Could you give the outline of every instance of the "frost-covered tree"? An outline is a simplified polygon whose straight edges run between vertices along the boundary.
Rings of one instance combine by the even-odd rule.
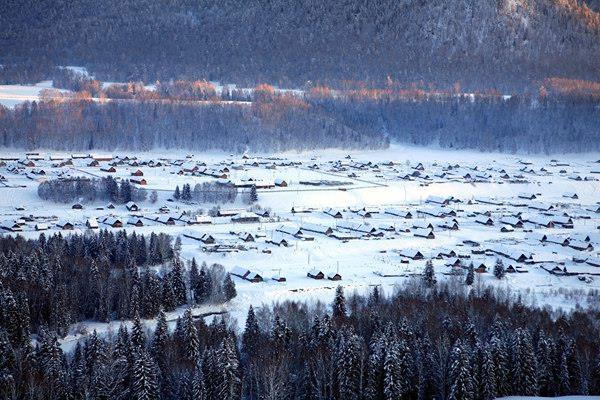
[[[339,285],[336,289],[334,300],[332,306],[332,317],[334,321],[338,322],[342,322],[347,316],[346,304],[346,300],[344,294],[343,287]]]
[[[503,263],[501,259],[497,259],[494,266],[494,276],[498,279],[502,279],[506,275],[506,271]]]
[[[467,276],[466,274],[465,283],[468,287],[469,286],[473,285],[474,281],[474,266],[472,262],[471,262],[468,267]]]
[[[230,274],[226,274],[222,285],[223,295],[223,300],[225,301],[229,301],[237,296],[237,292],[236,289],[235,284],[231,278]]]
[[[450,378],[450,392],[448,398],[452,400],[471,400],[475,399],[475,390],[473,378],[473,374],[469,352],[468,348],[459,341],[457,341],[451,355]]]
[[[156,367],[152,359],[147,352],[143,351],[134,355],[135,358],[132,369],[132,386],[131,390],[132,398],[136,400],[154,400],[159,398],[159,392],[158,379]]]
[[[361,354],[361,347],[360,338],[352,332],[348,331],[341,334],[338,342],[336,354],[337,366],[337,379],[340,399],[357,400],[361,398],[362,367]]]
[[[513,337],[511,364],[511,385],[513,389],[513,393],[517,395],[530,396],[536,396],[538,392],[537,371],[537,363],[533,346],[528,332],[523,329],[517,329]]]
[[[423,277],[423,281],[426,287],[431,288],[435,287],[437,282],[436,275],[435,277],[435,272],[432,261],[428,260],[426,263],[424,272]]]

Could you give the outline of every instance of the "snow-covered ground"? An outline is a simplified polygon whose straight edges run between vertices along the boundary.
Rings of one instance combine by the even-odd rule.
[[[52,81],[43,81],[33,85],[0,85],[0,105],[10,108],[14,107],[19,104],[26,102],[39,101],[42,90],[55,90],[52,85]],[[65,90],[59,90],[62,92],[68,92]]]
[[[163,232],[182,238],[182,257],[221,264],[229,271],[238,265],[262,276],[265,282],[253,283],[235,277],[238,295],[230,304],[193,310],[195,313],[226,310],[242,324],[248,307],[288,300],[331,301],[335,287],[340,284],[349,292],[365,292],[380,284],[389,294],[396,285],[421,274],[427,259],[432,259],[439,280],[453,279],[463,282],[464,269],[448,266],[459,258],[464,266],[472,262],[485,265],[488,271],[476,274],[475,290],[482,285],[493,285],[522,296],[524,302],[555,308],[600,307],[600,267],[594,266],[600,250],[600,181],[600,155],[520,156],[426,149],[393,145],[389,150],[350,152],[337,150],[242,157],[219,153],[188,154],[169,150],[135,154],[136,159],[116,164],[114,173],[101,171],[116,157],[135,156],[124,151],[98,157],[100,166],[88,166],[92,158],[74,159],[73,165],[57,166],[72,155],[40,151],[40,155],[29,155],[34,166],[28,166],[24,152],[1,150],[0,157],[6,159],[0,173],[5,178],[1,183],[0,219],[6,225],[23,216],[32,216],[19,233],[27,237],[37,237],[35,223],[46,222],[50,228],[46,234],[58,231],[57,220],[68,221],[75,225],[75,231],[84,231],[86,220],[93,217],[100,221],[111,214],[126,223],[133,214],[142,218],[144,226],[123,228],[142,233]],[[211,224],[189,225],[180,216],[183,211],[194,214],[211,209],[213,204],[188,204],[168,201],[176,185],[214,182],[218,178],[207,175],[208,171],[220,171],[233,183],[254,182],[271,184],[282,179],[288,186],[259,189],[259,205],[271,212],[254,223],[233,223],[230,217],[214,217]],[[126,180],[139,168],[147,182],[146,189],[158,191],[158,201],[154,204],[147,200],[140,204],[141,211],[130,213],[123,204],[107,210],[105,203],[83,204],[83,210],[73,210],[70,204],[52,204],[37,197],[37,186],[41,180],[57,178],[59,173],[74,176],[113,176]],[[498,281],[491,272],[497,257],[517,270]],[[306,277],[311,269],[341,274],[341,281],[317,280]],[[176,224],[165,225],[155,221],[161,206],[166,206]],[[421,226],[433,226],[434,240],[415,236]],[[212,235],[220,250],[194,239],[204,234]],[[524,226],[504,233],[501,229],[514,220],[522,220]],[[89,327],[102,331],[115,330],[115,325],[89,323]],[[414,260],[405,257],[410,250],[418,250],[425,258]],[[331,228],[333,235],[314,232],[315,227]],[[224,209],[246,207],[239,198],[234,205],[223,205]],[[240,233],[251,233],[255,241],[243,242]],[[430,200],[454,199],[444,206]],[[339,211],[342,218],[335,218],[324,212],[328,207],[331,214]],[[407,210],[412,214],[411,220],[398,215]],[[286,277],[286,282],[271,280],[274,275]],[[285,238],[288,247],[272,244]],[[521,252],[528,261],[514,261]],[[161,161],[163,166],[150,166],[149,161]],[[330,185],[315,186],[316,181],[328,181]],[[574,228],[560,226],[571,219]],[[311,212],[293,214],[292,208]],[[494,225],[480,224],[489,217]],[[296,238],[291,230],[299,230],[303,233]],[[555,225],[551,228],[541,226],[548,221]],[[476,241],[480,246],[472,247],[468,241]],[[456,222],[458,230],[447,229]],[[455,251],[455,256],[440,256]],[[101,223],[100,228],[114,229]],[[361,230],[374,230],[368,235]],[[188,171],[197,166],[195,174]]]

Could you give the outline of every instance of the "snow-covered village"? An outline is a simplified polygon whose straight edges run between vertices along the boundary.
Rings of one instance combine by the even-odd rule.
[[[396,1],[370,0],[288,1],[191,0],[69,1],[15,0],[0,5],[0,400],[600,400],[600,3],[596,0]]]

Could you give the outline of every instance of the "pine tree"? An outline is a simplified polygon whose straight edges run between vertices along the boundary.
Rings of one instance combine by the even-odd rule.
[[[152,204],[154,204],[156,203],[158,199],[158,195],[156,190],[153,190],[150,195],[150,197],[149,199]]]
[[[158,376],[155,365],[150,356],[144,351],[135,355],[135,358],[132,371],[132,386],[131,390],[132,398],[136,400],[154,400],[159,398],[158,380]]]
[[[483,400],[491,400],[496,398],[495,392],[496,384],[496,372],[494,369],[493,361],[491,352],[487,346],[481,342],[477,342],[475,350],[474,375],[474,382],[476,386],[475,394],[475,398]]]
[[[123,357],[127,359],[130,359],[132,348],[130,339],[129,334],[125,325],[121,324],[114,344],[113,357],[116,358]]]
[[[338,323],[342,323],[347,318],[346,303],[343,288],[342,286],[337,286],[334,301],[332,305],[332,315],[334,322]]]
[[[197,302],[196,298],[195,293],[199,284],[200,279],[199,274],[198,266],[194,257],[192,260],[190,266],[189,279],[190,285],[189,285],[193,302],[195,303]]]
[[[454,400],[471,400],[475,399],[473,376],[472,373],[470,359],[467,348],[459,341],[457,341],[451,355],[450,380],[450,388],[449,399]]]
[[[465,283],[467,286],[471,286],[474,282],[474,266],[472,262],[471,262],[468,267],[468,271],[465,279]]]
[[[223,291],[224,301],[229,301],[237,296],[237,293],[234,282],[231,278],[230,274],[226,274],[223,283],[222,288],[223,286]]]
[[[427,399],[434,398],[436,391],[435,385],[437,376],[435,372],[435,365],[433,345],[428,336],[426,336],[420,340],[420,343],[417,348],[418,351],[416,363],[417,379],[418,379],[417,396],[418,399]]]
[[[258,195],[256,185],[254,185],[250,188],[249,199],[250,204],[256,203],[258,200]]]
[[[119,190],[118,185],[114,178],[111,176],[109,176],[105,178],[105,191],[108,195],[109,200],[114,203],[117,203],[119,200]]]
[[[47,382],[48,398],[65,398],[68,392],[67,385],[67,376],[63,362],[64,355],[59,345],[56,335],[48,333],[42,328],[40,334],[38,356],[40,371],[43,375],[46,382]]]
[[[179,236],[176,237],[175,243],[173,247],[174,256],[177,257],[180,255],[182,246],[181,237]]]
[[[162,279],[161,298],[161,303],[164,310],[168,311],[172,311],[178,306],[177,302],[171,279],[169,273]]]
[[[213,291],[211,278],[207,271],[204,262],[203,264],[198,277],[198,281],[194,290],[194,296],[195,300],[198,304],[202,304],[207,302],[210,298]]]
[[[181,261],[177,256],[173,261],[173,265],[172,270],[169,275],[172,283],[173,290],[175,297],[175,301],[176,307],[187,303],[187,292],[185,283],[184,279],[183,266]]]
[[[245,328],[244,332],[242,336],[242,352],[246,358],[251,360],[256,358],[261,347],[261,332],[252,305],[250,305],[247,316],[246,321]]]
[[[182,193],[181,194],[181,199],[184,201],[190,201],[192,198],[191,189],[190,185],[186,183],[187,184],[184,184]]]
[[[571,394],[582,395],[587,394],[587,385],[585,380],[583,374],[580,362],[578,357],[574,340],[570,339],[568,344],[567,351],[567,367],[569,371],[569,385],[571,390]]]
[[[143,279],[143,290],[142,315],[146,318],[152,318],[157,315],[161,307],[161,282],[157,275],[152,271],[146,270]]]
[[[426,287],[431,288],[435,287],[437,281],[432,261],[428,260],[426,264],[423,277],[423,281]]]
[[[553,372],[553,363],[552,358],[554,351],[552,341],[541,331],[538,340],[536,355],[537,361],[538,378],[539,394],[542,396],[549,396],[553,394],[554,381]]]
[[[567,356],[565,352],[558,352],[557,376],[556,389],[556,394],[561,396],[571,394],[570,380],[568,365]]]
[[[188,308],[184,313],[179,322],[183,325],[180,331],[183,348],[183,355],[182,353],[183,358],[193,365],[196,364],[200,356],[200,341],[191,310]]]
[[[234,341],[230,337],[226,337],[217,353],[217,358],[216,363],[220,376],[218,387],[218,391],[219,399],[228,400],[238,400],[241,396],[241,380],[239,376],[239,361],[237,357]]]
[[[381,297],[380,290],[378,285],[374,286],[373,290],[369,296],[369,298],[368,303],[370,307],[374,307],[380,304]]]
[[[493,367],[496,374],[496,385],[495,392],[497,396],[505,396],[511,393],[509,390],[511,386],[509,374],[509,370],[510,368],[508,359],[509,349],[501,335],[503,333],[499,331],[494,333],[490,341],[490,348],[492,355]]]
[[[392,400],[401,399],[404,394],[400,380],[402,380],[399,356],[398,343],[394,340],[387,342],[383,364],[383,372],[384,376],[383,385],[384,400]]]
[[[503,279],[506,273],[504,266],[504,265],[501,259],[497,259],[495,263],[494,270],[494,276],[498,279]]]
[[[179,186],[177,185],[174,192],[173,197],[176,200],[180,200],[181,196],[181,194]]]
[[[125,179],[121,181],[120,190],[120,199],[122,203],[126,203],[132,200],[132,189],[131,185],[128,180]]]
[[[361,383],[362,379],[361,362],[361,347],[359,337],[350,331],[341,333],[337,348],[337,354],[335,358],[337,361],[337,377],[340,399],[356,400],[360,399],[361,393]]]
[[[201,368],[196,368],[193,374],[191,382],[191,392],[193,400],[206,400],[205,394],[204,379]]]
[[[210,399],[216,399],[220,398],[220,392],[222,376],[218,368],[219,364],[217,358],[217,351],[212,348],[208,348],[203,351],[201,367],[204,380],[205,395],[207,400]]]
[[[20,347],[26,344],[29,339],[29,310],[27,298],[23,295],[17,296],[17,298],[14,297],[10,288],[3,291],[1,303],[3,318],[3,322],[11,342],[14,347]]]
[[[16,364],[17,357],[11,344],[8,335],[4,329],[0,328],[0,398],[11,399],[16,398],[16,385],[14,372]]]
[[[157,322],[152,341],[151,352],[152,355],[157,362],[158,367],[162,369],[165,365],[165,352],[169,338],[168,326],[165,313],[161,308],[158,314],[157,318]]]
[[[131,347],[134,352],[141,352],[145,350],[146,344],[146,336],[143,325],[140,319],[139,314],[134,315],[133,325],[131,331]]]
[[[513,342],[512,351],[511,366],[512,386],[515,394],[526,396],[536,396],[538,392],[537,379],[537,365],[532,343],[529,334],[525,330],[518,328],[515,332]]]

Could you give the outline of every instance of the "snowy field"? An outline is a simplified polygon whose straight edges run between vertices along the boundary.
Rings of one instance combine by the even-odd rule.
[[[40,96],[43,90],[58,90],[63,93],[68,91],[64,90],[54,89],[51,81],[43,81],[33,85],[0,85],[0,105],[10,108],[14,107],[25,102],[40,101]]]
[[[337,151],[238,156],[216,153],[194,155],[170,151],[135,154],[60,154],[44,151],[28,155],[23,152],[2,150],[0,218],[4,234],[36,238],[41,231],[68,233],[63,224],[72,223],[74,232],[86,231],[86,222],[96,218],[101,229],[124,229],[141,233],[164,232],[182,239],[182,257],[221,264],[231,272],[236,266],[259,275],[263,282],[255,283],[235,277],[238,295],[229,305],[202,308],[193,312],[227,311],[242,324],[249,304],[257,306],[288,300],[331,301],[335,287],[342,284],[347,292],[364,292],[379,284],[389,294],[397,284],[421,275],[426,261],[432,259],[439,280],[464,281],[465,268],[471,261],[480,272],[476,276],[474,288],[490,284],[521,295],[526,303],[555,308],[600,307],[600,154],[532,157],[424,149],[393,145],[389,150],[353,152]],[[119,179],[145,179],[144,189],[157,191],[158,202],[140,202],[138,211],[131,211],[121,204],[110,210],[105,202],[83,203],[81,210],[72,209],[72,204],[57,204],[41,200],[36,193],[40,181],[71,176],[100,177],[109,175]],[[196,204],[171,201],[174,186],[219,181],[246,188],[255,183],[258,187],[258,205],[249,210],[239,195],[236,204],[222,205],[223,216],[206,216],[214,204]],[[497,258],[509,269],[504,280],[496,279],[492,271]],[[115,228],[102,222],[108,217],[122,221],[124,228]],[[234,222],[241,212],[253,222]],[[311,279],[306,274],[322,272],[325,279]],[[89,324],[98,329],[117,329],[103,324]],[[141,221],[142,226],[128,225],[129,220]],[[285,282],[275,281],[273,277],[285,278]],[[329,280],[337,273],[340,281]]]

